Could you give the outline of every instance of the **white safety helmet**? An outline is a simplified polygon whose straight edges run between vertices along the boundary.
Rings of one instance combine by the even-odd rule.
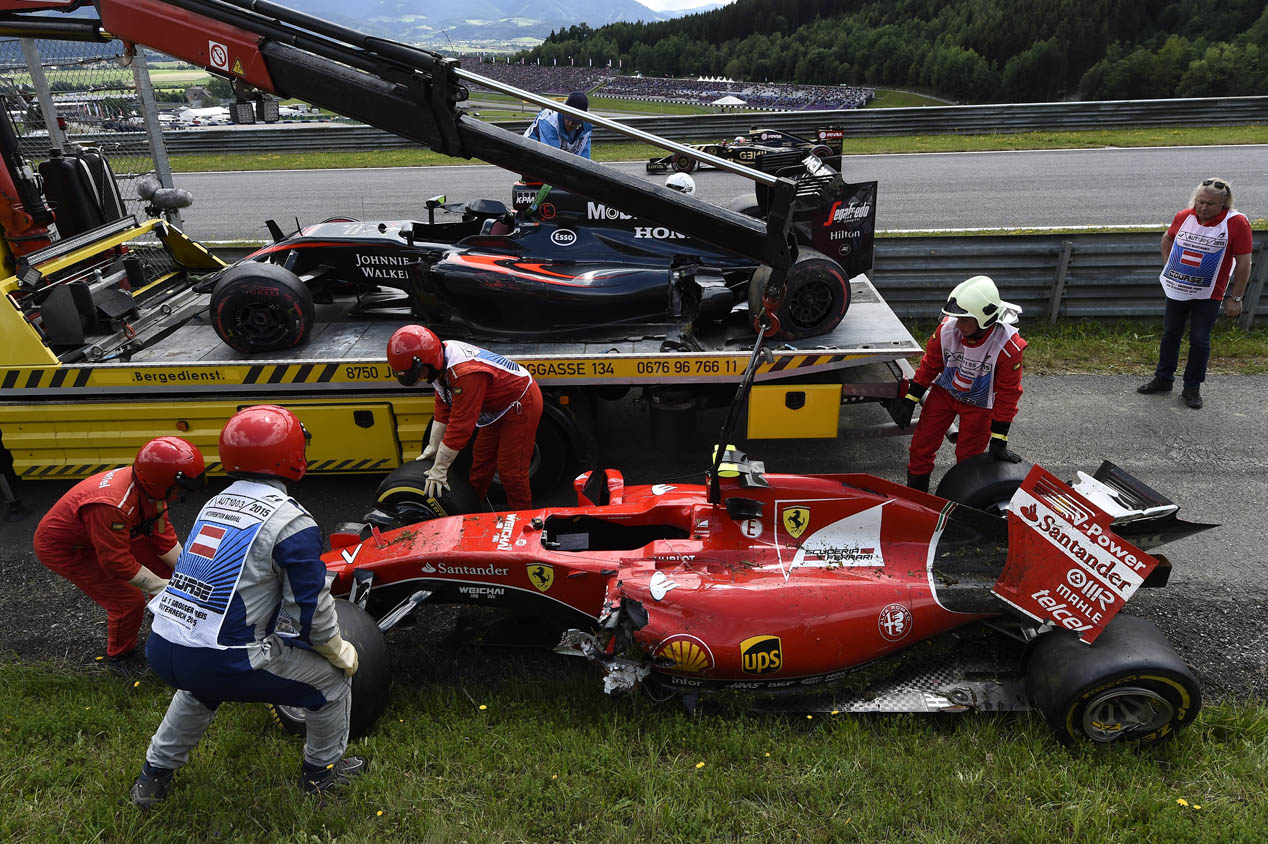
[[[695,184],[693,179],[689,174],[679,172],[670,175],[667,179],[665,185],[668,188],[689,195],[695,194]]]
[[[970,278],[956,286],[950,294],[941,313],[958,318],[971,317],[976,320],[980,329],[986,329],[1000,319],[1003,309],[1003,303],[995,284],[989,276],[979,275]]]

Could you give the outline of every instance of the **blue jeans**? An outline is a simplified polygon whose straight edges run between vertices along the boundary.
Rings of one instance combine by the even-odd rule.
[[[1210,353],[1210,340],[1213,327],[1221,311],[1222,301],[1209,299],[1179,300],[1168,298],[1166,302],[1163,331],[1155,377],[1169,382],[1173,381],[1178,362],[1180,346],[1186,320],[1189,324],[1189,351],[1183,376],[1184,390],[1197,390],[1204,381]]]

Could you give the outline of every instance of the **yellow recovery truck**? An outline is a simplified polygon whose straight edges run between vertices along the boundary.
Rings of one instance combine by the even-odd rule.
[[[241,352],[227,346],[207,316],[211,294],[198,284],[226,264],[163,219],[140,220],[123,212],[70,237],[50,235],[35,184],[0,126],[6,166],[0,190],[20,197],[27,219],[6,222],[0,287],[0,469],[7,457],[17,477],[71,479],[130,462],[141,443],[166,433],[186,437],[212,459],[222,422],[244,405],[274,402],[297,410],[313,434],[310,473],[386,473],[421,451],[434,404],[429,391],[399,387],[384,361],[385,341],[409,316],[366,318],[346,301],[319,302],[307,342],[280,352]],[[448,152],[486,159],[650,219],[671,220],[674,229],[767,266],[766,287],[749,295],[757,310],[777,306],[799,247],[789,228],[807,189],[804,182],[767,175],[726,161],[708,163],[758,178],[767,195],[765,221],[721,209],[470,119],[454,106],[466,95],[458,80],[469,77],[450,59],[377,39],[356,39],[344,29],[271,5],[268,21],[221,0],[103,0],[97,5],[106,21],[74,25],[149,45],[279,95],[305,97]],[[658,437],[690,428],[697,408],[729,401],[750,357],[752,343],[676,343],[653,331],[625,330],[618,336],[530,343],[492,339],[477,342],[528,367],[547,397],[532,470],[535,489],[551,487],[594,458],[600,435],[594,424],[596,403],[642,388]],[[893,400],[920,348],[863,274],[851,279],[849,313],[826,334],[779,345],[758,371],[748,413],[749,437],[836,437],[841,404]],[[212,31],[229,46],[230,64],[209,54],[206,34],[183,49],[181,39]],[[889,423],[849,431],[867,436],[893,432]],[[155,15],[164,15],[165,27],[150,27]],[[509,88],[531,102],[543,98]],[[681,145],[653,138],[671,151]]]

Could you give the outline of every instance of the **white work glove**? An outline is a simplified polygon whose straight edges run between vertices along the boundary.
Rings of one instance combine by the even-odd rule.
[[[337,632],[330,640],[323,644],[313,646],[314,650],[321,655],[336,668],[342,670],[345,676],[350,678],[355,674],[359,666],[358,654],[354,646],[349,642],[343,639]]]
[[[429,442],[420,455],[414,459],[418,461],[426,460],[435,456],[442,441],[447,427],[445,423],[432,422],[431,431]]]
[[[163,591],[167,587],[169,580],[156,575],[153,571],[142,565],[136,574],[128,582],[139,589],[147,595],[155,595]]]
[[[431,498],[438,498],[444,491],[449,489],[448,476],[448,470],[459,452],[440,443],[432,468],[427,471],[424,489],[425,495]]]

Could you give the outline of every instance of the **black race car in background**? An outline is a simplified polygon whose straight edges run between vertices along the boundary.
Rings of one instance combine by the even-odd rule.
[[[426,201],[427,221],[362,222],[337,217],[286,235],[270,220],[274,242],[204,282],[202,290],[212,292],[210,314],[217,334],[228,346],[245,353],[272,351],[303,345],[313,324],[316,303],[352,300],[348,315],[417,319],[452,337],[487,337],[524,340],[665,334],[676,339],[707,323],[752,333],[752,315],[761,305],[767,273],[757,264],[676,232],[671,225],[637,218],[601,202],[557,189],[546,191],[538,202],[539,186],[520,183],[513,192],[520,209],[514,211],[494,199],[449,204],[440,196]],[[800,248],[777,313],[782,337],[793,339],[818,336],[834,330],[849,308],[849,277],[870,269],[876,183],[845,185],[835,171],[822,167],[820,175],[799,183],[815,200],[792,224]],[[750,196],[731,210],[762,214],[759,198]]]
[[[780,155],[787,152],[810,153],[822,160],[842,154],[845,130],[840,127],[818,127],[813,138],[803,137],[778,129],[756,127],[750,129],[748,135],[738,136],[734,140],[690,145],[693,149],[722,159],[736,161],[767,172],[786,165],[800,156]],[[676,153],[651,159],[645,165],[648,173],[682,172],[687,173],[712,167],[684,153]]]

